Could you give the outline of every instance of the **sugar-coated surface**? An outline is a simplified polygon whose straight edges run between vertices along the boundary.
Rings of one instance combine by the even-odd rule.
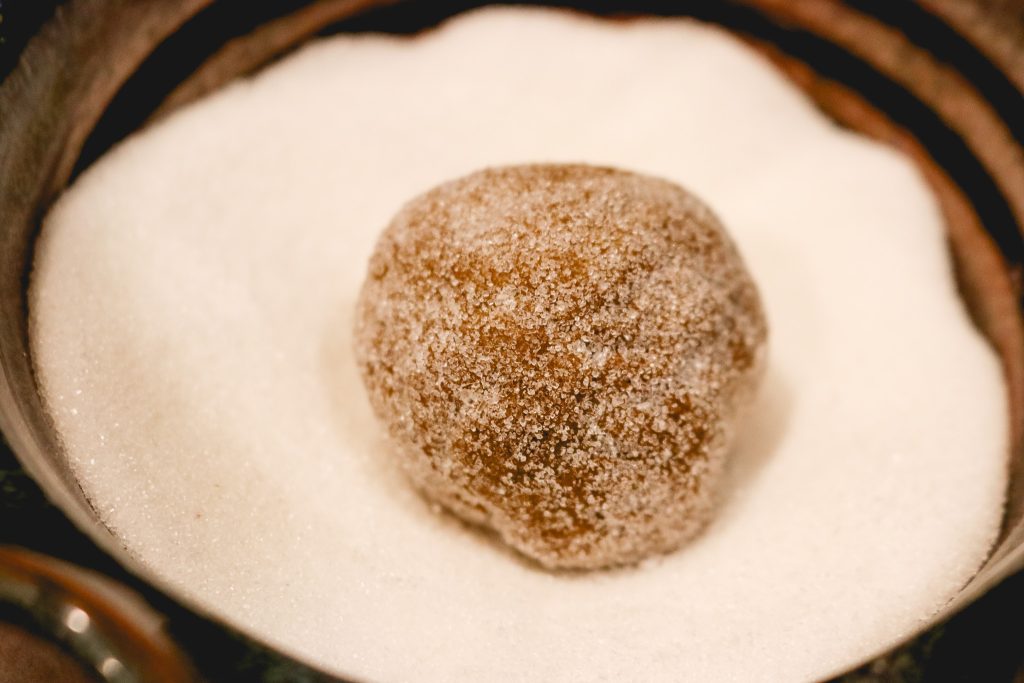
[[[709,522],[740,412],[751,400],[764,368],[766,323],[757,290],[734,244],[709,208],[678,184],[641,174],[582,164],[528,164],[485,169],[442,184],[411,200],[398,212],[375,246],[357,305],[354,336],[355,354],[370,402],[395,446],[392,450],[417,488],[464,519],[491,528],[510,546],[550,568],[590,569],[629,564],[679,548]]]
[[[177,589],[245,628],[329,668],[380,680],[798,680],[818,677],[901,636],[951,597],[982,560],[998,526],[1004,483],[1004,395],[996,360],[969,323],[956,293],[936,202],[910,164],[894,152],[838,130],[762,59],[719,31],[683,22],[607,23],[532,10],[493,10],[469,15],[421,38],[339,37],[311,45],[251,81],[240,82],[124,144],[83,176],[47,219],[31,284],[32,343],[41,383],[82,488],[127,547]],[[766,384],[737,451],[725,503],[712,525],[685,550],[635,570],[579,575],[546,574],[428,508],[379,452],[380,439],[351,355],[352,310],[374,240],[403,202],[437,183],[493,164],[582,161],[631,169],[677,181],[708,201],[729,227],[760,287],[773,334]]]

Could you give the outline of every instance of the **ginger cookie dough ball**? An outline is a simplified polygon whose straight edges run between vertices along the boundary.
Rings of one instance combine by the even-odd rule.
[[[372,256],[356,314],[356,353],[374,411],[385,424],[409,477],[425,494],[465,519],[494,529],[507,544],[550,568],[595,568],[628,563],[679,547],[709,521],[737,410],[750,397],[762,365],[767,327],[756,288],[721,224],[697,198],[671,182],[618,170],[580,165],[527,165],[484,170],[442,185],[407,203],[382,235]]]

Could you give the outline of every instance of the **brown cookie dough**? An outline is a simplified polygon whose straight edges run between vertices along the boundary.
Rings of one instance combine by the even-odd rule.
[[[529,165],[484,170],[440,186],[406,204],[383,234],[372,257],[356,314],[356,353],[373,408],[388,429],[410,478],[424,493],[467,520],[493,528],[505,542],[548,567],[593,568],[628,563],[677,548],[709,521],[737,409],[750,395],[760,375],[767,328],[756,288],[721,224],[696,197],[668,181],[612,169],[577,165]]]

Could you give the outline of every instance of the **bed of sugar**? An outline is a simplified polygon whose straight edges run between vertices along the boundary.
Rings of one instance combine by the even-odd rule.
[[[467,14],[422,37],[341,36],[321,41],[134,136],[86,172],[46,219],[30,286],[31,341],[41,387],[82,488],[129,551],[181,593],[272,643],[332,670],[379,680],[792,680],[813,678],[855,661],[908,632],[952,596],[983,560],[999,524],[1004,486],[1007,421],[998,362],[969,322],[955,288],[936,201],[910,163],[893,151],[836,128],[758,55],[720,30],[682,21],[605,22],[542,10],[499,9]],[[564,575],[544,572],[432,509],[411,491],[384,452],[351,356],[352,307],[374,239],[403,201],[439,182],[491,164],[580,160],[632,169],[678,181],[708,200],[730,228],[762,290],[772,330],[770,373],[734,458],[728,493],[711,528],[683,551],[628,571]]]

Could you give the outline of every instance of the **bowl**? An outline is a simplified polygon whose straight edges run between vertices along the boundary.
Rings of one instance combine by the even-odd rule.
[[[281,675],[290,678],[336,680],[278,653],[204,613],[128,555],[94,513],[63,458],[53,427],[41,403],[29,356],[26,290],[35,237],[49,205],[76,176],[114,143],[136,129],[269,62],[317,34],[371,30],[411,34],[482,3],[469,1],[277,0],[261,3],[197,0],[108,3],[67,0],[29,42],[17,67],[0,86],[0,345],[0,428],[23,467],[67,519],[95,544],[120,577],[168,617],[170,630],[206,671],[235,678]],[[557,5],[604,16],[687,15],[728,28],[766,55],[837,122],[902,150],[917,163],[941,203],[961,294],[976,325],[1000,356],[1008,391],[1012,450],[1006,510],[998,540],[986,562],[950,603],[907,638],[846,675],[849,679],[896,676],[906,666],[919,666],[923,645],[933,641],[940,625],[1024,568],[1024,335],[1020,292],[1024,239],[1024,4],[926,0],[917,4],[859,0],[692,0],[684,4],[655,0],[569,0]]]

